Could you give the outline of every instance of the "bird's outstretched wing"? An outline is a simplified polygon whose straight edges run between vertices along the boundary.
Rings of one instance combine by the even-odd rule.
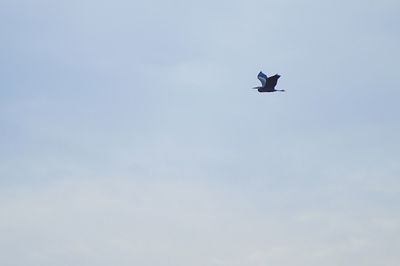
[[[260,72],[257,77],[258,77],[258,78],[261,82],[262,83],[262,87],[264,87],[266,85],[266,81],[268,77],[262,72]]]
[[[278,80],[280,77],[281,76],[277,74],[268,78],[268,87],[270,87],[274,88],[277,84]]]

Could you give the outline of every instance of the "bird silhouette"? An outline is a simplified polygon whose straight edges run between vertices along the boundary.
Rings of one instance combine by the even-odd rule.
[[[257,89],[259,93],[264,92],[269,92],[282,91],[286,91],[284,90],[276,90],[275,87],[277,84],[277,82],[280,77],[280,75],[276,74],[274,76],[268,77],[262,72],[260,72],[257,77],[261,82],[262,86],[260,87],[255,87],[252,89]]]

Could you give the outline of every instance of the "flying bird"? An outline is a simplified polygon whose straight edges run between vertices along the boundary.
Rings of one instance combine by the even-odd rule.
[[[280,75],[276,74],[274,76],[268,77],[262,72],[260,72],[257,77],[261,82],[262,86],[260,87],[255,87],[252,89],[257,89],[259,93],[264,92],[265,92],[284,91],[286,90],[276,90],[275,87],[277,84],[277,82],[280,77]]]

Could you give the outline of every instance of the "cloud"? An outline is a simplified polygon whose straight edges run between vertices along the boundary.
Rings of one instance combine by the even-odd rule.
[[[335,203],[324,207],[319,204],[308,206],[295,204],[297,193],[286,195],[282,189],[261,206],[254,204],[254,199],[244,196],[242,191],[198,181],[166,178],[147,180],[130,177],[111,177],[73,178],[68,180],[58,181],[42,186],[31,186],[3,189],[0,210],[6,218],[0,221],[2,236],[0,244],[4,252],[0,262],[5,265],[50,265],[56,263],[63,265],[111,264],[128,265],[136,264],[155,265],[172,263],[176,265],[258,265],[269,263],[307,265],[317,265],[324,261],[331,265],[346,261],[357,261],[361,253],[378,251],[373,260],[365,265],[371,265],[378,260],[389,261],[394,254],[385,255],[381,252],[387,239],[390,245],[396,245],[396,239],[387,236],[399,233],[399,217],[389,217],[384,213],[381,219],[376,219],[368,209],[360,209],[351,214],[351,207],[344,208]],[[350,207],[355,200],[349,199]]]

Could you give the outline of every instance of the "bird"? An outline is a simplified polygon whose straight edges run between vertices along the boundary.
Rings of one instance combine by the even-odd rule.
[[[277,82],[280,77],[280,75],[276,74],[274,76],[268,77],[261,71],[260,71],[257,77],[261,82],[262,86],[260,87],[255,87],[252,89],[257,89],[259,93],[263,92],[267,92],[284,91],[286,90],[276,90],[275,87],[277,84]]]

